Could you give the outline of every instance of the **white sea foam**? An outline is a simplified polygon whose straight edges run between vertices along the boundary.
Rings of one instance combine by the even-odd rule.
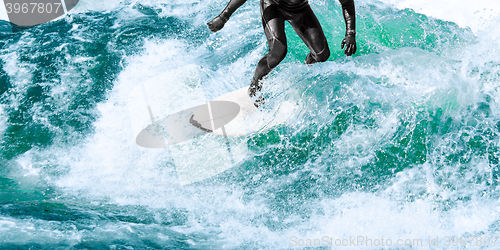
[[[435,54],[415,48],[406,48],[308,67],[296,62],[281,66],[280,73],[270,76],[269,80],[278,83],[267,90],[287,89],[296,78],[313,79],[317,76],[354,76],[340,93],[332,93],[328,82],[322,91],[330,93],[330,98],[362,107],[368,102],[384,104],[388,110],[380,109],[375,120],[376,128],[351,127],[319,157],[306,163],[304,169],[266,179],[261,175],[241,177],[243,184],[262,179],[252,190],[255,194],[250,195],[246,185],[216,183],[179,187],[169,151],[139,148],[134,142],[127,105],[129,93],[137,84],[185,64],[196,64],[199,54],[210,53],[205,50],[210,46],[214,54],[237,49],[240,41],[228,41],[230,36],[246,37],[245,22],[231,22],[221,33],[211,34],[208,42],[191,51],[182,40],[146,40],[142,54],[129,57],[106,101],[98,105],[99,116],[94,130],[82,144],[69,147],[54,145],[45,149],[34,148],[16,159],[27,170],[57,167],[60,174],[47,176],[45,171],[31,171],[64,194],[60,198],[92,203],[143,206],[157,213],[151,227],[142,229],[127,223],[100,225],[91,230],[80,230],[47,221],[0,218],[0,231],[7,231],[12,243],[22,239],[50,243],[54,235],[76,243],[86,236],[112,235],[114,230],[121,234],[135,230],[158,235],[157,228],[168,228],[186,234],[215,234],[208,246],[235,248],[250,245],[264,250],[290,247],[290,237],[316,239],[325,236],[341,239],[360,236],[376,239],[422,239],[423,249],[428,249],[426,240],[437,237],[471,235],[493,236],[499,232],[492,226],[498,218],[498,199],[481,196],[493,180],[484,178],[490,171],[487,160],[478,156],[469,165],[446,164],[445,158],[456,150],[452,145],[461,134],[467,132],[474,136],[474,129],[429,137],[436,149],[427,153],[427,161],[402,170],[373,192],[337,190],[342,195],[322,197],[322,188],[315,193],[318,197],[299,197],[283,201],[306,210],[287,211],[284,223],[267,199],[280,195],[280,189],[310,181],[301,174],[310,171],[333,182],[352,172],[363,173],[359,168],[374,159],[374,152],[392,143],[391,139],[408,116],[412,125],[411,115],[425,108],[442,108],[449,117],[460,120],[470,114],[468,110],[484,100],[484,92],[492,98],[491,107],[499,107],[498,81],[493,77],[498,71],[498,42],[492,39],[468,46],[454,60],[444,59]],[[496,23],[496,10],[479,11],[476,5],[468,8],[444,1],[398,1],[386,0],[398,8],[413,7],[416,11],[471,27],[478,35],[487,22]],[[207,99],[241,87],[248,82],[243,76],[251,75],[253,67],[265,50],[265,41],[257,49],[228,65],[205,70],[214,78],[204,89]],[[303,114],[314,115],[321,112],[326,104],[303,98],[305,93],[293,88],[285,94],[289,101],[302,107],[290,122],[298,128],[309,125],[310,120],[328,123],[335,116],[315,120]],[[111,9],[120,6],[120,1],[88,1],[77,7],[77,11]],[[9,75],[24,78],[14,57],[5,57],[7,66],[3,66]],[[186,217],[181,226],[167,226],[170,221],[166,213],[180,212]],[[183,100],[180,96],[172,101],[195,105],[194,99]],[[258,12],[240,12],[241,17],[249,17]],[[209,2],[204,5],[223,7],[222,3]],[[332,167],[334,173],[330,175],[320,171]],[[286,224],[283,228],[273,227],[273,222]],[[254,36],[262,27],[257,27],[249,31]],[[63,84],[71,84],[70,80],[63,77]],[[370,79],[386,79],[383,84]],[[488,1],[489,6],[496,6],[496,1]],[[487,124],[491,120],[485,119],[479,123]],[[467,23],[466,18],[474,18],[472,23]],[[499,115],[493,108],[492,116]],[[459,204],[449,204],[460,199]],[[315,183],[308,187],[315,190]],[[162,231],[161,237],[168,238]]]
[[[400,9],[410,8],[420,13],[447,21],[451,21],[456,23],[462,27],[469,27],[474,31],[481,31],[490,28],[491,22],[500,16],[500,2],[495,0],[478,0],[474,1],[462,0],[441,0],[437,1],[433,0],[380,0],[380,1]]]

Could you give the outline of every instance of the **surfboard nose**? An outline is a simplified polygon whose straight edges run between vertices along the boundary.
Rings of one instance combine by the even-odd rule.
[[[210,133],[228,123],[236,117],[240,111],[240,107],[237,103],[229,101],[211,101],[206,104],[198,108],[192,115],[190,119],[190,123],[194,126],[202,130]]]

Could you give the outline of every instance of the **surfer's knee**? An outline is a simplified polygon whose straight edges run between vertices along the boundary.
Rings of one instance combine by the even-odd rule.
[[[330,56],[330,51],[327,45],[324,50],[317,55],[317,61],[319,62],[323,62],[327,61]]]
[[[306,58],[305,64],[312,64],[318,62],[323,62],[327,61],[330,55],[330,51],[328,47],[328,46],[320,52],[318,53],[314,53],[311,51]]]

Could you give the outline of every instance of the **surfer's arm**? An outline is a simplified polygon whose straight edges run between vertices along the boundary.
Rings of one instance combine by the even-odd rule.
[[[229,19],[232,14],[242,5],[247,1],[245,0],[230,0],[230,1],[225,8],[220,14],[207,24],[208,25],[210,30],[214,32],[218,31],[218,30],[222,29],[225,24]]]
[[[349,56],[355,53],[357,49],[355,38],[356,33],[355,24],[355,7],[354,0],[339,0],[342,6],[342,11],[346,26],[345,38],[342,40],[341,48],[344,49],[345,54]],[[344,48],[345,45],[345,50]]]

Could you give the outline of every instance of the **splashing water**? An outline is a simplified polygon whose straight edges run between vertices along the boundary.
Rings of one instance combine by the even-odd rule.
[[[344,57],[340,48],[344,27],[339,2],[318,0],[310,2],[325,30],[332,52],[329,61],[309,67],[302,65],[308,50],[290,27],[286,26],[289,48],[287,58],[265,79],[264,92],[276,97],[268,102],[267,109],[276,110],[285,100],[299,107],[285,123],[268,127],[243,138],[248,154],[232,168],[210,179],[179,187],[171,152],[167,149],[153,150],[138,147],[135,143],[128,108],[129,93],[140,83],[148,81],[170,70],[196,64],[204,73],[200,77],[203,94],[210,99],[249,85],[256,64],[267,49],[257,1],[249,1],[239,9],[220,32],[211,33],[204,24],[221,11],[226,3],[215,1],[80,1],[73,14],[13,35],[4,21],[0,27],[0,123],[2,159],[0,163],[0,236],[2,248],[32,247],[46,249],[62,248],[213,249],[278,249],[297,248],[316,238],[336,249],[335,242],[323,238],[364,240],[358,246],[384,248],[367,243],[366,239],[404,240],[411,240],[413,245],[431,249],[431,240],[440,238],[438,248],[445,248],[445,237],[478,236],[469,248],[479,248],[499,234],[498,180],[500,116],[498,84],[500,79],[499,8],[494,0],[484,1],[484,12],[439,0],[431,7],[424,1],[356,1],[358,54],[351,58]],[[168,99],[170,109],[197,104],[193,100],[183,98],[187,92]],[[177,82],[159,82],[175,90]],[[205,143],[203,137],[190,143]]]

